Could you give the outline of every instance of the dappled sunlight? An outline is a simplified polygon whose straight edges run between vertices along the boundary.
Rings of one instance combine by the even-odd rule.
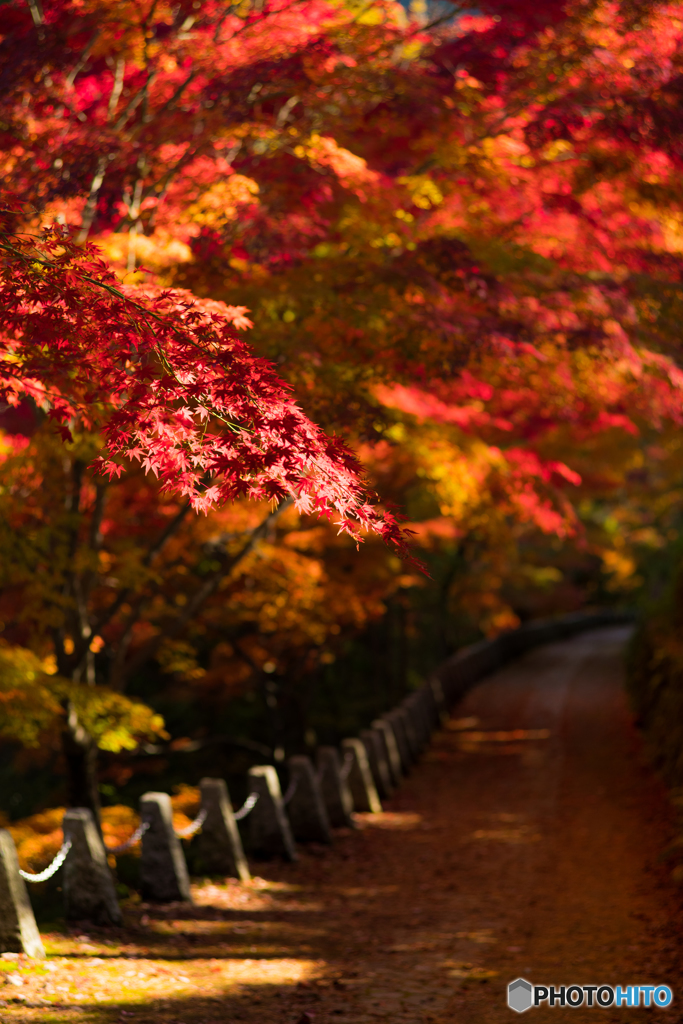
[[[221,967],[221,973],[224,980],[229,983],[239,982],[245,984],[258,985],[293,984],[311,979],[323,966],[325,962],[289,959],[257,960],[248,959],[244,960],[224,961]]]
[[[475,730],[458,732],[455,737],[456,745],[461,751],[469,753],[478,753],[515,754],[523,752],[522,747],[525,743],[540,741],[550,739],[550,731],[546,729],[514,729],[510,730],[495,730],[487,731]]]
[[[453,718],[445,723],[445,733],[441,736],[436,749],[428,755],[432,760],[443,760],[449,758],[448,750],[454,750],[461,754],[510,755],[522,755],[532,763],[542,748],[536,745],[551,738],[551,730],[543,728],[485,729],[478,717],[470,716],[463,718]]]
[[[423,816],[417,813],[382,812],[380,813],[355,813],[354,818],[359,828],[375,828],[397,830],[410,830],[419,826],[423,820]]]
[[[198,907],[214,907],[229,910],[236,910],[248,912],[288,911],[321,909],[313,906],[300,897],[302,886],[283,882],[274,882],[255,876],[246,884],[229,878],[224,886],[210,884],[202,886],[196,885],[192,887],[193,900]]]

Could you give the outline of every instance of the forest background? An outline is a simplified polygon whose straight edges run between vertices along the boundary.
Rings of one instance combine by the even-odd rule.
[[[634,661],[634,697],[673,776],[683,775],[683,739],[669,725],[683,699],[677,570],[680,554],[683,387],[681,340],[683,18],[678,5],[654,2],[485,0],[475,11],[449,2],[405,8],[392,0],[149,0],[145,3],[105,0],[13,0],[0,6],[0,156],[4,188],[2,246],[2,431],[0,563],[2,780],[12,820],[69,802],[116,809],[123,826],[141,791],[224,774],[239,801],[245,768],[351,735],[411,688],[456,647],[535,618],[604,604],[648,609]],[[47,838],[25,854],[34,867],[56,841],[56,818],[31,819]]]

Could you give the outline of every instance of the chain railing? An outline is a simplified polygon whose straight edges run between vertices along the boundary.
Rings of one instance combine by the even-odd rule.
[[[243,806],[233,814],[235,820],[242,820],[249,814],[255,805],[259,798],[259,793],[253,791],[247,798]]]
[[[174,831],[178,838],[188,838],[192,836],[200,830],[206,819],[207,815],[207,809],[205,808],[200,811],[198,815],[190,825],[183,829]]]
[[[105,851],[109,854],[118,855],[130,849],[138,843],[144,834],[150,827],[150,822],[144,820],[128,839],[116,847],[107,847],[105,843]]]
[[[36,874],[32,874],[19,869],[19,873],[24,880],[31,883],[38,883],[46,881],[52,877],[59,869],[63,864],[72,845],[72,840],[67,837],[50,865],[41,872]]]

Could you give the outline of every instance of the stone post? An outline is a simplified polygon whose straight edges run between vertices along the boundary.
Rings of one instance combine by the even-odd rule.
[[[353,810],[353,800],[348,785],[347,778],[342,775],[340,762],[337,749],[331,746],[323,746],[318,748],[317,755],[317,763],[321,792],[330,822],[333,827],[356,827],[351,815]]]
[[[397,708],[381,716],[386,720],[393,731],[401,762],[401,767],[403,774],[407,775],[413,762],[412,751],[407,738],[403,716]]]
[[[372,776],[380,798],[389,798],[394,790],[384,748],[383,736],[375,729],[361,730],[360,736],[365,748]]]
[[[354,805],[355,811],[377,813],[381,812],[382,808],[372,776],[364,744],[360,739],[348,738],[342,741],[342,751],[350,760],[350,767],[348,775],[348,782]]]
[[[121,914],[116,895],[113,877],[108,865],[105,848],[91,811],[86,808],[75,808],[67,810],[63,819],[64,836],[71,839],[72,844],[63,867],[63,890],[66,920],[87,921],[100,925],[121,924]]]
[[[417,761],[420,751],[420,747],[416,730],[412,719],[412,715],[405,706],[399,706],[396,710],[397,714],[401,716],[406,737],[413,761]]]
[[[148,792],[141,797],[140,804],[141,821],[149,823],[149,827],[142,837],[140,876],[143,899],[155,902],[191,901],[189,877],[183,850],[174,830],[172,816],[172,805],[168,794],[159,792]]]
[[[435,708],[435,713],[439,724],[444,725],[448,718],[448,711],[443,687],[439,676],[431,676],[427,684],[431,693]]]
[[[258,794],[258,799],[246,820],[249,851],[260,857],[268,857],[278,855],[289,861],[298,860],[293,836],[284,806],[277,772],[272,765],[251,767],[248,774],[249,790]]]
[[[440,719],[439,710],[436,701],[435,694],[430,682],[425,682],[421,688],[420,692],[423,698],[423,703],[429,724],[430,731],[430,735],[440,726]]]
[[[415,699],[415,703],[420,715],[424,736],[424,747],[428,744],[431,738],[435,725],[433,718],[431,698],[427,689],[424,685],[416,692]]]
[[[422,749],[422,733],[421,724],[415,704],[414,697],[412,693],[402,701],[399,710],[404,714],[408,729],[412,735],[409,738],[414,757],[417,758]]]
[[[19,865],[15,845],[11,835],[6,829],[0,829],[0,952],[23,953],[30,957],[41,959],[46,957],[24,881],[19,873]]]
[[[416,691],[403,701],[403,706],[409,716],[416,739],[418,749],[421,753],[430,738],[431,728],[427,711],[424,705],[424,698],[421,691]]]
[[[332,841],[328,816],[322,796],[319,782],[310,758],[306,756],[292,756],[288,762],[290,785],[294,788],[287,806],[287,813],[294,837],[297,841],[327,843]]]
[[[394,731],[390,722],[384,719],[378,719],[372,722],[372,727],[381,737],[385,750],[387,763],[390,773],[392,782],[394,786],[399,786],[403,775],[401,758]]]
[[[204,778],[200,781],[201,807],[207,814],[196,840],[198,864],[201,873],[224,875],[236,877],[245,882],[250,880],[250,874],[226,784],[223,779]]]

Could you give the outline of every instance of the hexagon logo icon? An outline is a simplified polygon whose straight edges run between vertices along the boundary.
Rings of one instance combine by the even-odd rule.
[[[523,978],[519,978],[508,985],[508,1006],[516,1012],[521,1013],[531,1008],[533,1001],[533,992],[532,985]]]

